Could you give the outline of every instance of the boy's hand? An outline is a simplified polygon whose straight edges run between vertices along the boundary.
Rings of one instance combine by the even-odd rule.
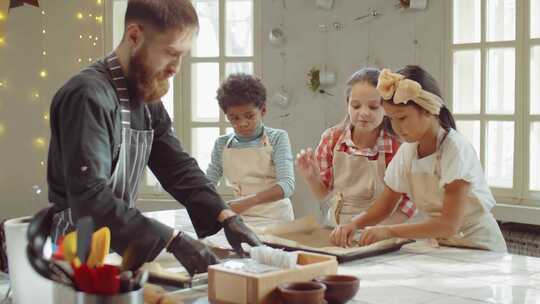
[[[240,198],[228,201],[227,203],[231,210],[238,214],[242,214],[243,213],[254,206],[255,206],[254,202],[252,201],[251,197],[242,197],[244,198]]]

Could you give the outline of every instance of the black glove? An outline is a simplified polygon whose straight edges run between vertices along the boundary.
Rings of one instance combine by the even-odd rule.
[[[192,277],[195,273],[206,273],[209,265],[216,264],[219,262],[217,258],[206,245],[199,241],[182,232],[179,232],[170,243],[167,247],[167,251],[172,253],[186,269]]]
[[[261,241],[253,231],[245,225],[242,219],[239,215],[234,215],[224,220],[222,224],[224,228],[225,234],[228,241],[236,253],[242,256],[246,256],[241,246],[242,243],[246,243],[252,246],[258,246],[263,245]]]

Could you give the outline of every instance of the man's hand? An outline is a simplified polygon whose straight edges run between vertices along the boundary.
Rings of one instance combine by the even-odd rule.
[[[222,224],[228,241],[236,253],[242,256],[246,255],[243,250],[241,246],[242,243],[246,243],[251,246],[258,246],[262,245],[262,243],[255,233],[249,228],[245,225],[242,219],[239,215],[234,215],[224,220]]]
[[[216,264],[219,262],[217,258],[206,245],[199,241],[180,231],[171,241],[167,247],[167,251],[172,253],[184,267],[192,277],[195,273],[206,273],[209,265]]]

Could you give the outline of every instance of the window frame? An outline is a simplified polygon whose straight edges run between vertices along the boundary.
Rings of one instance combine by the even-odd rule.
[[[487,27],[487,0],[481,0],[480,12],[480,43],[470,43],[454,44],[453,37],[453,6],[454,0],[446,2],[445,14],[447,30],[445,51],[443,55],[445,93],[445,99],[448,103],[451,110],[453,109],[453,55],[456,50],[480,50],[481,62],[481,92],[480,114],[453,114],[456,120],[471,120],[480,122],[480,159],[484,169],[486,160],[486,137],[488,121],[514,121],[514,153],[513,176],[513,189],[507,189],[491,187],[499,208],[499,217],[516,220],[515,216],[510,216],[508,212],[515,212],[521,210],[528,213],[530,208],[519,209],[511,207],[530,207],[540,212],[540,191],[532,191],[529,184],[530,172],[530,132],[531,122],[540,122],[540,115],[532,115],[530,111],[531,100],[530,95],[530,51],[533,46],[540,45],[540,39],[531,39],[530,34],[530,4],[532,0],[516,0],[516,33],[515,40],[491,42],[486,41]],[[515,51],[515,107],[514,114],[486,114],[486,88],[487,50],[498,47],[513,47]]]
[[[191,64],[197,62],[215,62],[219,63],[220,75],[220,82],[224,80],[225,76],[225,63],[240,62],[244,61],[253,63],[253,73],[256,75],[261,75],[262,29],[262,13],[261,9],[262,5],[261,0],[251,0],[253,3],[253,56],[231,57],[225,56],[225,34],[226,0],[217,0],[219,3],[219,22],[220,26],[219,41],[219,47],[220,51],[218,57],[193,57],[188,53],[183,59],[181,70],[175,77],[173,84],[174,93],[173,97],[174,101],[174,113],[173,128],[182,145],[183,149],[191,155],[193,150],[192,143],[192,129],[199,127],[219,127],[220,135],[225,134],[227,128],[232,127],[226,120],[224,113],[220,110],[219,122],[196,122],[191,119],[192,112],[191,93]],[[105,48],[108,52],[113,50],[113,33],[114,21],[112,21],[113,15],[113,8],[114,2],[128,0],[109,0],[104,2],[105,8],[105,16],[103,24],[105,28]],[[165,191],[160,187],[149,186],[142,180],[140,187],[140,199],[147,200],[172,200],[173,198]],[[232,197],[232,190],[224,186],[223,181],[217,189],[220,194],[226,198]],[[205,173],[206,168],[200,168]]]
[[[181,74],[181,83],[184,84],[181,94],[182,113],[175,112],[175,117],[181,117],[181,121],[177,122],[180,125],[182,142],[185,149],[191,154],[193,150],[192,143],[192,130],[195,128],[214,127],[218,127],[220,136],[226,134],[226,129],[231,128],[231,124],[227,121],[224,113],[220,109],[218,122],[205,122],[192,120],[192,107],[191,96],[192,92],[191,83],[191,67],[192,63],[219,63],[219,79],[221,83],[225,78],[225,67],[227,63],[242,62],[252,62],[253,66],[253,75],[261,75],[261,61],[262,41],[261,37],[262,27],[262,23],[261,0],[252,0],[253,4],[253,56],[225,56],[225,49],[226,33],[225,29],[226,5],[226,0],[219,0],[219,21],[220,25],[219,40],[219,53],[218,57],[192,57],[190,54],[184,58]],[[217,188],[219,194],[228,197],[232,197],[233,193],[231,188],[226,187],[222,181]],[[206,167],[200,169],[206,172]]]

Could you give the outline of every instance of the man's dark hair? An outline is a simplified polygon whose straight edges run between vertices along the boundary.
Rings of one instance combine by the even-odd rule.
[[[126,26],[131,22],[135,22],[152,27],[155,30],[163,32],[172,29],[178,29],[182,31],[186,29],[193,29],[198,30],[199,24],[197,13],[190,0],[129,0],[125,16],[125,22]]]

